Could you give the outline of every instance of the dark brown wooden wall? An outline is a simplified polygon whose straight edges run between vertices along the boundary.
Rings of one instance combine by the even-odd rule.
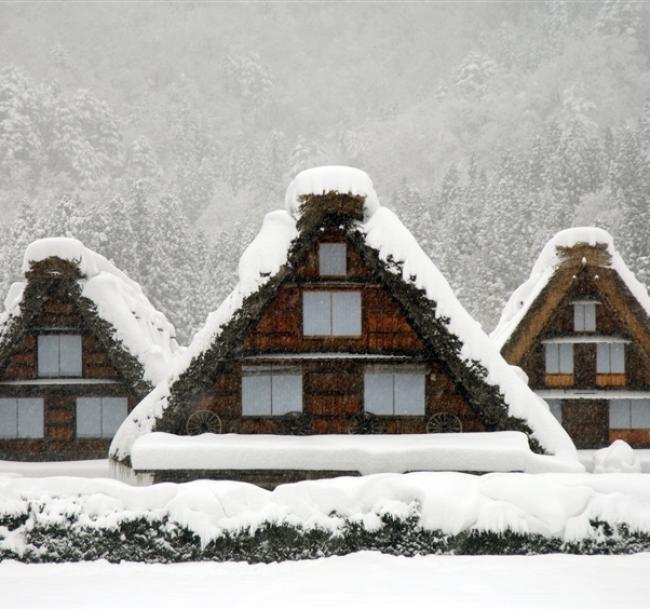
[[[33,461],[46,460],[68,460],[102,458],[106,457],[111,439],[76,439],[75,403],[76,397],[109,396],[127,396],[130,411],[139,401],[123,381],[111,363],[108,353],[85,325],[75,305],[67,299],[63,286],[54,285],[49,292],[40,312],[33,320],[34,331],[26,336],[0,375],[1,381],[12,381],[37,379],[37,344],[38,328],[46,328],[55,334],[60,327],[62,333],[82,334],[82,377],[88,379],[106,379],[120,382],[119,384],[97,385],[48,385],[45,379],[42,385],[0,385],[0,397],[44,397],[44,439],[0,439],[0,459]]]
[[[364,363],[335,360],[310,360],[300,364],[303,374],[303,409],[311,418],[311,433],[347,433],[351,416],[363,411],[363,383]],[[484,427],[465,399],[455,388],[453,383],[437,364],[425,364],[426,373],[425,394],[426,413],[424,417],[410,416],[382,417],[387,433],[424,433],[428,418],[435,413],[443,411],[453,413],[461,419],[464,431],[470,432],[483,431]],[[194,411],[205,409],[213,411],[221,417],[224,432],[255,433],[282,433],[281,419],[277,417],[242,417],[241,412],[241,365],[235,362],[229,370],[217,375],[212,390],[204,394],[194,405]]]

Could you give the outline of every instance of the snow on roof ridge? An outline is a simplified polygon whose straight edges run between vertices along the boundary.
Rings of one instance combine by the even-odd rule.
[[[569,248],[582,244],[593,246],[604,244],[610,257],[609,267],[616,271],[633,295],[650,317],[650,298],[646,287],[636,279],[633,273],[627,266],[615,247],[613,238],[609,232],[602,228],[588,227],[577,227],[561,230],[550,239],[542,249],[539,256],[533,266],[529,278],[514,291],[503,309],[499,322],[490,336],[500,350],[512,335],[534,302],[562,262],[558,248]]]
[[[82,296],[90,299],[95,305],[99,316],[115,328],[114,339],[122,342],[126,350],[134,356],[143,366],[145,379],[155,386],[166,377],[178,350],[174,327],[162,312],[156,310],[144,293],[140,285],[103,256],[88,248],[78,239],[66,237],[52,237],[35,240],[26,249],[23,261],[23,272],[29,271],[31,263],[55,257],[72,262],[77,265],[82,276],[78,281],[82,290]],[[19,315],[25,281],[13,284],[5,302],[5,310],[0,316],[0,327],[3,331],[12,318]]]
[[[393,273],[400,274],[405,282],[410,283],[423,290],[428,298],[436,303],[436,317],[449,317],[448,329],[462,341],[461,356],[469,362],[476,360],[488,370],[486,382],[497,386],[503,394],[511,415],[526,420],[540,442],[548,451],[568,459],[578,459],[573,442],[551,413],[544,401],[533,393],[526,383],[504,359],[478,323],[462,306],[445,278],[393,211],[380,205],[373,213],[355,226],[365,237],[366,244],[375,250]],[[192,361],[217,340],[222,329],[241,306],[245,298],[254,292],[275,275],[286,261],[291,244],[298,235],[295,218],[287,211],[281,210],[267,214],[258,235],[245,252],[240,263],[240,282],[215,311],[209,314],[204,326],[195,336],[186,352],[177,359],[175,370],[131,412],[114,437],[109,454],[119,460],[128,456],[133,442],[142,434],[151,431],[157,418],[161,416],[167,404],[171,387]]]
[[[376,212],[380,204],[371,179],[363,170],[349,166],[321,166],[308,169],[301,172],[293,179],[287,189],[285,197],[285,208],[295,219],[300,215],[301,197],[307,195],[320,195],[331,192],[343,194],[359,195],[365,197],[364,212],[366,219]]]

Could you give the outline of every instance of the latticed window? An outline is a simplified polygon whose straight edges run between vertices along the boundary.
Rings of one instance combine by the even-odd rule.
[[[38,335],[38,377],[80,377],[82,373],[82,344],[80,335]]]
[[[271,367],[245,367],[242,371],[242,416],[276,416],[303,410],[302,370],[293,367],[273,366]]]
[[[596,330],[596,303],[584,301],[585,302],[574,302],[574,330],[578,332],[592,332]]]
[[[303,296],[303,332],[305,336],[361,336],[361,291],[304,291]]]
[[[405,415],[422,416],[425,412],[425,377],[424,370],[420,368],[411,368],[375,366],[366,368],[364,376],[364,410],[378,415]]]
[[[44,398],[0,398],[0,438],[43,438],[44,434]]]
[[[76,399],[76,434],[78,438],[112,438],[119,427],[126,417],[128,412],[128,401],[126,397],[81,397]]]

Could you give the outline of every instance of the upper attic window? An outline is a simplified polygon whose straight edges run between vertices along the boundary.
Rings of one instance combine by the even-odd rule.
[[[592,332],[596,330],[596,302],[590,301],[576,301],[573,303],[574,311],[574,330],[577,332]]]
[[[345,276],[347,273],[347,248],[345,243],[319,243],[319,274],[322,276]]]
[[[82,377],[82,348],[80,335],[38,335],[38,377]]]

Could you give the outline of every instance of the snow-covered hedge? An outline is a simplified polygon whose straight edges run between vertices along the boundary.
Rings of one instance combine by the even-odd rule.
[[[54,477],[42,479],[0,478],[0,558],[15,558],[32,562],[107,559],[169,562],[191,560],[239,560],[258,562],[327,556],[367,549],[402,555],[435,553],[488,554],[568,552],[575,553],[625,553],[650,550],[650,475],[497,474],[478,476],[455,473],[416,473],[404,475],[376,475],[286,484],[271,492],[240,482],[198,481],[182,485],[166,484],[137,488],[113,480]]]

